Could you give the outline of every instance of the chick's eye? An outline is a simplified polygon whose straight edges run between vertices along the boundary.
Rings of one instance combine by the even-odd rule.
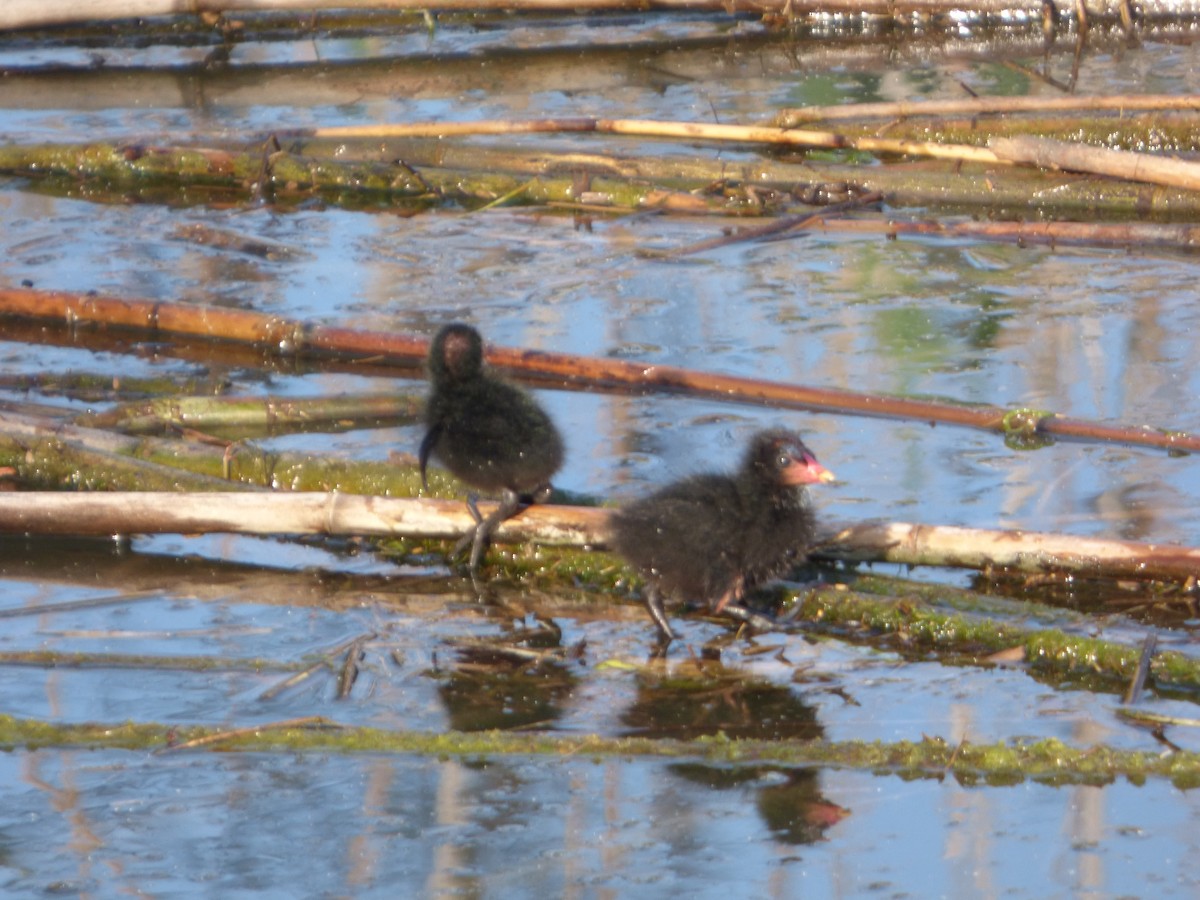
[[[780,454],[777,458],[777,464],[780,469],[785,469],[792,465],[794,460],[790,455],[784,454]]]

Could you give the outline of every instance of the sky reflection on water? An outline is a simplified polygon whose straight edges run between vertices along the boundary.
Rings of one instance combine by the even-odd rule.
[[[0,278],[7,284],[225,305],[361,328],[433,331],[448,318],[471,320],[492,343],[632,359],[823,386],[1055,411],[1075,417],[1193,431],[1198,429],[1196,266],[1191,256],[813,233],[793,241],[729,247],[670,263],[637,256],[646,245],[679,247],[715,235],[721,223],[666,217],[591,221],[510,209],[399,215],[313,206],[287,212],[196,203],[92,202],[8,177],[0,180]],[[1155,779],[1142,786],[971,785],[831,769],[725,768],[635,759],[437,759],[407,755],[179,754],[41,749],[0,753],[0,891],[7,896],[573,896],[1195,896],[1197,794]],[[596,115],[758,122],[788,104],[961,96],[963,85],[989,95],[1052,92],[1022,64],[1065,76],[1072,48],[1016,60],[898,49],[893,41],[797,48],[784,41],[747,41],[745,23],[685,45],[629,49],[599,26],[577,48],[481,56],[497,34],[450,29],[371,41],[301,41],[238,46],[232,67],[199,68],[208,48],[103,51],[0,49],[8,74],[0,100],[0,133],[15,141],[243,136],[294,127],[432,119]],[[61,721],[261,722],[316,713],[383,728],[437,730],[456,720],[445,674],[446,638],[494,633],[513,624],[466,601],[417,588],[388,568],[389,586],[339,594],[321,573],[378,569],[263,540],[169,537],[138,540],[122,554],[76,546],[3,546],[0,583],[5,609],[143,589],[150,594],[89,612],[0,619],[0,647],[260,657],[293,662],[366,631],[379,631],[351,701],[334,706],[329,675],[265,703],[259,697],[282,673],[0,668],[2,712]],[[1065,444],[1017,452],[995,435],[919,423],[804,414],[681,398],[542,392],[570,448],[559,487],[623,501],[684,473],[732,465],[755,429],[780,422],[799,428],[840,483],[813,491],[823,516],[1059,531],[1157,541],[1200,542],[1200,482],[1191,459],[1117,446]],[[781,648],[791,663],[728,648],[724,661],[785,695],[796,721],[834,740],[918,740],[925,733],[982,743],[1019,737],[1160,751],[1150,735],[1115,720],[1113,695],[1056,689],[1023,670],[944,665],[850,644],[790,637]],[[583,677],[532,710],[565,733],[621,733],[652,705],[647,684],[625,670]],[[1084,54],[1078,90],[1194,93],[1197,47],[1149,43]],[[136,376],[202,369],[143,344],[128,354],[13,342],[0,329],[0,375],[85,371]],[[588,641],[590,663],[646,657],[642,615],[589,620],[585,610],[557,617],[567,644]],[[421,388],[416,381],[234,370],[214,372],[248,393],[303,394]],[[412,427],[262,442],[375,460],[418,447]],[[180,237],[198,223],[280,243],[296,253],[274,261],[213,250]],[[735,695],[693,709],[701,727],[720,713],[744,728],[748,706]],[[720,629],[691,619],[680,624],[687,647],[699,647]],[[649,17],[641,37],[692,32],[677,20]],[[514,45],[545,43],[543,32],[513,30]],[[1188,699],[1171,698],[1155,708],[1191,716]],[[555,145],[598,151],[594,139],[571,136]],[[45,62],[75,71],[15,71]],[[168,59],[187,69],[151,70]]]

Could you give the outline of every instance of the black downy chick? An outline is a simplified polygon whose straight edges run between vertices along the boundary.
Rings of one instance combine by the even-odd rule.
[[[483,363],[483,342],[478,332],[468,325],[455,323],[444,326],[432,340],[428,360],[431,389],[424,412],[428,429],[419,448],[419,462],[423,485],[427,487],[426,468],[431,452],[454,475],[475,491],[501,495],[499,507],[485,519],[478,511],[474,492],[468,496],[467,505],[477,525],[453,549],[451,559],[471,545],[469,569],[474,580],[483,551],[499,523],[517,514],[525,504],[547,500],[551,491],[550,480],[561,466],[564,453],[561,435],[541,406],[523,390],[486,372]]]
[[[732,475],[702,474],[682,479],[619,510],[612,518],[612,545],[647,580],[644,601],[664,644],[676,637],[663,611],[664,596],[679,600],[702,599],[716,612],[800,562],[814,542],[815,520],[804,485],[835,480],[833,474],[820,465],[796,433],[784,430],[767,430],[754,435],[739,470]]]

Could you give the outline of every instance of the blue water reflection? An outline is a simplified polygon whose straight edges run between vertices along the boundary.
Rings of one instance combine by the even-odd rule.
[[[9,897],[81,892],[91,896],[199,894],[228,897],[409,896],[539,897],[554,896],[860,896],[885,892],[892,895],[1041,897],[1062,894],[1193,897],[1198,885],[1194,870],[1196,798],[1162,783],[1058,788],[1028,783],[995,790],[850,772],[765,769],[696,770],[659,762],[522,759],[482,762],[399,756],[148,756],[125,752],[25,751],[0,756],[0,887]]]

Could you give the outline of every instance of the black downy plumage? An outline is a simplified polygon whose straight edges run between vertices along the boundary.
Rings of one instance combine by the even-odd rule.
[[[612,516],[612,546],[642,574],[646,581],[644,601],[664,643],[675,637],[663,609],[663,598],[703,600],[717,613],[752,589],[802,561],[814,541],[815,521],[804,485],[835,480],[833,474],[820,465],[796,433],[784,430],[767,430],[754,435],[739,470],[732,475],[704,474],[685,478],[628,505]]]
[[[483,551],[495,529],[528,503],[545,501],[550,493],[550,480],[562,464],[564,452],[561,435],[543,408],[525,391],[489,373],[483,365],[483,342],[478,332],[468,325],[457,323],[444,326],[432,340],[428,361],[431,389],[425,412],[427,431],[420,445],[419,463],[424,485],[429,456],[433,454],[450,472],[475,491],[500,495],[500,505],[485,519],[477,510],[475,493],[468,495],[467,505],[477,525],[452,551],[451,559],[471,545],[469,568],[474,579]]]

